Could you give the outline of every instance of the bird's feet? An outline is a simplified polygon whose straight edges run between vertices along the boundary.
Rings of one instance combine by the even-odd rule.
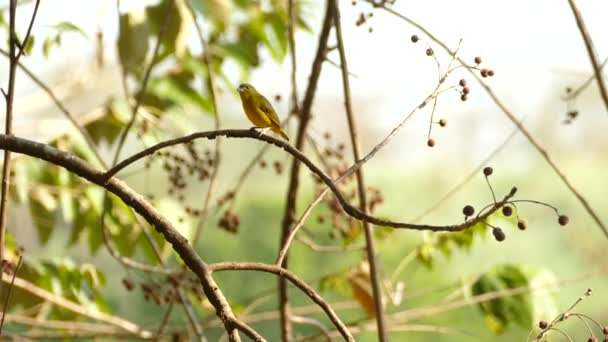
[[[260,130],[259,132],[258,130],[259,128],[260,127],[255,127],[255,126],[250,128],[253,131],[258,131],[258,135],[259,136],[261,136],[271,128],[269,127],[265,128]]]

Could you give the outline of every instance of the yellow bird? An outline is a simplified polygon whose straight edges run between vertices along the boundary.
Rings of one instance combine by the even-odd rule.
[[[242,103],[243,108],[247,117],[254,126],[265,129],[260,134],[264,133],[268,129],[282,136],[285,140],[289,141],[289,139],[285,132],[281,129],[280,122],[277,114],[269,101],[250,84],[244,83],[239,86],[237,90],[238,90]]]

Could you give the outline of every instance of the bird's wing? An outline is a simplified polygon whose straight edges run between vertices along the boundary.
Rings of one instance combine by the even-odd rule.
[[[280,124],[279,119],[276,113],[271,104],[266,98],[262,96],[259,106],[259,109],[265,114],[266,114],[273,123],[280,127]]]

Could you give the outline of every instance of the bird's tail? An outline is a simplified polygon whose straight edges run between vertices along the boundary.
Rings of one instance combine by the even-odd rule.
[[[285,132],[279,127],[272,127],[272,131],[278,134],[283,138],[288,141],[289,141],[289,138]]]

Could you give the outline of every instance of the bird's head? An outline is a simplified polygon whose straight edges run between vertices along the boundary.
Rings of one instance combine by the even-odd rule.
[[[242,94],[250,93],[253,89],[254,90],[253,86],[247,83],[243,83],[242,85],[241,83],[237,89],[238,92]]]

